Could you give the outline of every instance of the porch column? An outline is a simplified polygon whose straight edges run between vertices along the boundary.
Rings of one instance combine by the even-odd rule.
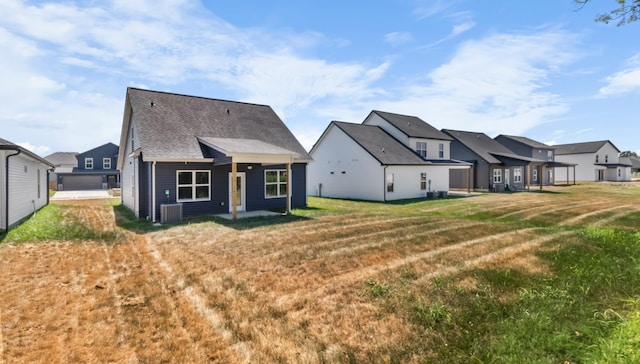
[[[471,190],[471,167],[467,168],[467,193],[470,194]]]
[[[525,169],[525,173],[526,189],[529,190],[530,190],[531,180],[531,170],[532,166],[530,162]]]
[[[542,166],[544,165],[540,164],[539,169],[538,175],[538,179],[540,187],[539,186],[540,191],[542,191],[544,182],[543,170]]]
[[[567,166],[566,169],[566,184],[568,185],[570,184],[569,179],[569,166]],[[574,179],[575,177],[575,167],[574,169]]]
[[[286,166],[287,186],[286,207],[286,213],[290,215],[291,209],[291,163],[287,163]]]
[[[236,162],[232,162],[231,167],[232,172],[231,181],[232,186],[231,187],[232,195],[231,199],[232,209],[232,218],[234,221],[237,217],[237,164]]]

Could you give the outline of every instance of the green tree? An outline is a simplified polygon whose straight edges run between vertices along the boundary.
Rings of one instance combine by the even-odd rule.
[[[624,151],[619,154],[620,157],[638,157],[637,153],[632,151]]]
[[[619,6],[607,13],[598,15],[595,20],[599,22],[602,22],[607,24],[612,21],[617,21],[617,25],[619,26],[640,20],[640,0],[615,0]],[[584,6],[593,0],[574,0],[581,10]]]

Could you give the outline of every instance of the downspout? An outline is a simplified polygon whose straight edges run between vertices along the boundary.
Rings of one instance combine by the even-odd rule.
[[[9,158],[15,156],[19,155],[21,152],[21,150],[17,148],[16,153],[12,154],[6,156],[5,165],[6,171],[5,178],[6,176],[5,189],[5,231],[9,231]]]
[[[386,175],[386,171],[387,167],[386,164],[383,168],[383,199],[385,203],[387,200],[387,188]]]
[[[156,220],[156,185],[155,181],[156,171],[156,161],[152,161],[152,173],[151,177],[152,181],[151,180],[152,188],[152,220],[155,224]]]

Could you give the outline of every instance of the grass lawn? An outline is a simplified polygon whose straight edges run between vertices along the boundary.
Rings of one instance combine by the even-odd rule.
[[[130,212],[112,200],[61,202],[44,207],[37,215],[0,238],[0,357],[7,362],[77,361],[84,362],[253,362],[564,363],[640,363],[640,211],[640,184],[621,184],[585,184],[530,192],[480,195],[472,197],[383,203],[309,198],[309,208],[294,210],[292,215],[227,222],[213,217],[187,220],[181,225],[156,227],[148,222],[134,219]]]

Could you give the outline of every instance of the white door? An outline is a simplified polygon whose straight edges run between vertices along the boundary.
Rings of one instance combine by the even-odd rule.
[[[510,171],[509,169],[505,169],[504,172],[504,178],[505,190],[508,186],[510,189]]]
[[[245,172],[237,172],[236,175],[237,194],[236,195],[236,211],[245,211]],[[232,212],[232,175],[233,174],[229,173],[229,212]]]

